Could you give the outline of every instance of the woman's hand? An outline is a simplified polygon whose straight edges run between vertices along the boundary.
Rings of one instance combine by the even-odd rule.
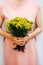
[[[30,37],[25,36],[27,37],[18,37],[18,40],[16,41],[20,42],[20,46],[22,46],[26,44],[28,42],[29,38]]]
[[[0,36],[3,36],[12,40],[12,42],[13,40],[15,44],[18,45],[25,44],[24,40],[23,42],[23,37],[22,39],[14,36],[11,36],[13,35],[4,31],[0,28]]]
[[[23,39],[24,38],[18,37],[14,38],[13,39],[13,40],[17,46],[18,45],[23,46],[25,43]]]
[[[16,37],[12,36],[13,35],[4,31],[0,28],[0,36],[3,36],[12,40],[12,41],[16,41],[18,39]]]

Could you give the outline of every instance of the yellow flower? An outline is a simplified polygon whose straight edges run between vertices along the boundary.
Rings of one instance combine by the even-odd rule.
[[[10,22],[14,27],[15,25],[18,29],[18,27],[22,28],[24,25],[27,29],[32,28],[32,24],[30,22],[32,21],[25,19],[27,18],[16,17],[11,20],[7,20],[6,23],[6,29],[8,29]]]

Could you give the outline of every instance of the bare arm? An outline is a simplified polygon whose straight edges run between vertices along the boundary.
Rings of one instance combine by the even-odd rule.
[[[27,33],[28,37],[24,37],[23,40],[23,41],[28,42],[29,40],[30,39],[34,37],[40,33],[42,32],[42,20],[41,11],[39,11],[37,16],[36,19],[37,28],[31,33]]]
[[[20,42],[23,40],[20,40],[18,41],[17,37],[13,36],[11,36],[13,35],[6,32],[1,28],[4,20],[3,16],[1,17],[0,15],[0,36],[3,36],[12,40],[12,42],[13,40],[15,44],[19,45],[23,42]]]
[[[30,38],[31,38],[37,35],[42,32],[42,19],[41,12],[40,10],[36,18],[36,20],[37,28],[33,31],[35,32],[33,32],[29,34],[28,34]]]
[[[14,42],[16,38],[17,37],[14,37],[10,34],[6,32],[1,28],[4,20],[6,18],[4,16],[0,16],[0,36],[2,36],[12,39]]]
[[[22,37],[22,41],[26,42],[21,44],[22,45],[23,45],[27,42],[30,41],[28,40],[34,37],[40,33],[42,32],[42,20],[41,11],[39,11],[37,17],[36,18],[36,22],[35,20],[37,27],[32,33],[27,33],[28,37],[27,36],[23,38]],[[20,37],[19,39],[21,39]]]
[[[5,35],[7,35],[7,31],[6,33],[3,29],[2,31],[2,27],[1,29],[4,19],[4,17],[2,16],[0,16],[0,36],[8,37]]]

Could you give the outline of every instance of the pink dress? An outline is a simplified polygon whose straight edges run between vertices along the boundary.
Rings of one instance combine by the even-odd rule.
[[[5,65],[38,65],[38,55],[36,43],[36,38],[34,37],[35,38],[31,38],[27,43],[25,47],[25,52],[24,53],[20,51],[21,52],[19,52],[15,50],[13,50],[14,45],[12,44],[14,43],[11,39],[7,38],[5,38],[4,45],[4,55]],[[11,19],[18,16],[23,17],[25,17],[30,20],[33,21],[34,24],[33,27],[32,31],[29,33],[32,33],[34,29],[35,25],[35,19],[39,11],[40,7],[38,3],[37,3],[33,0],[28,1],[28,0],[27,1],[20,4],[14,3],[9,2],[7,1],[2,4],[3,9],[3,13],[6,17],[6,19]],[[1,10],[0,9],[0,11],[1,11]]]

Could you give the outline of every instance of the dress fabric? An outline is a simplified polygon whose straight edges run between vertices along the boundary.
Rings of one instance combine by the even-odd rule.
[[[14,45],[12,44],[14,43],[11,39],[7,38],[5,38],[4,43],[4,57],[5,65],[38,65],[38,55],[36,43],[36,38],[34,37],[30,39],[25,46],[25,52],[24,53],[20,51],[13,50]],[[22,3],[22,4],[13,3],[12,5],[12,3],[7,1],[8,2],[4,2],[2,5],[3,11],[3,13],[6,17],[6,19],[11,19],[18,16],[23,17],[25,17],[30,20],[33,21],[34,24],[33,27],[32,31],[29,33],[32,33],[34,29],[35,25],[35,19],[38,13],[40,8],[39,4],[34,1],[35,0],[30,0],[30,1]],[[1,11],[1,10],[0,9],[0,11]],[[6,21],[6,20],[5,19],[5,21]],[[6,22],[5,23],[6,25]]]

